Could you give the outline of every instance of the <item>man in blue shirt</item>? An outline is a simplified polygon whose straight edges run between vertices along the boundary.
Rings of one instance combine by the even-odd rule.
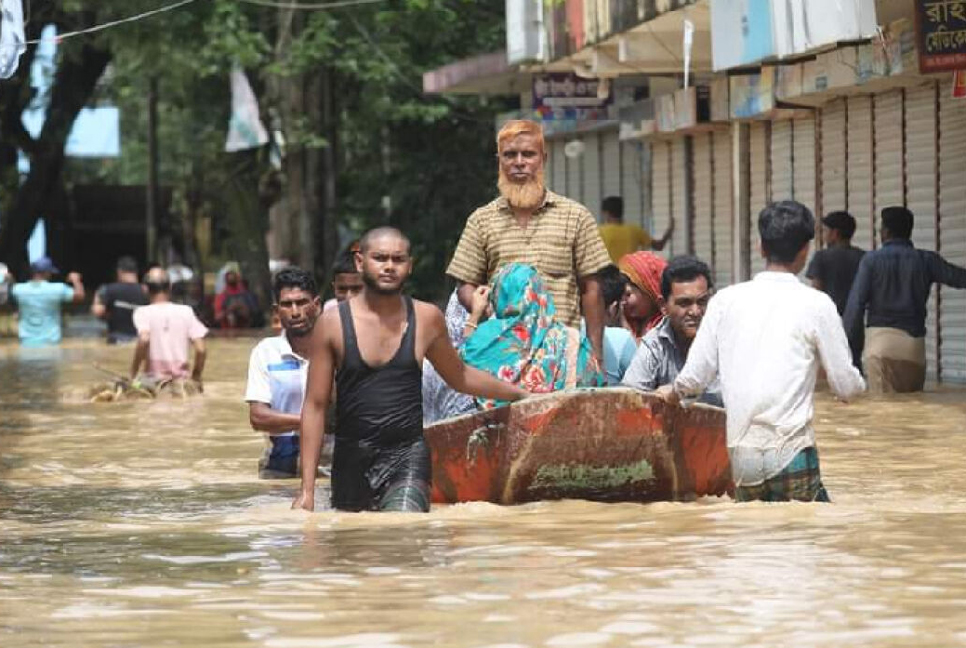
[[[67,280],[71,285],[50,282],[50,278],[59,271],[48,257],[44,257],[31,264],[31,281],[14,285],[9,294],[17,301],[19,313],[19,336],[21,345],[31,347],[55,345],[61,341],[61,314],[62,304],[83,301],[85,294],[80,273],[72,272],[67,275]]]
[[[251,353],[245,400],[249,403],[250,422],[253,429],[267,434],[271,446],[259,463],[259,478],[279,478],[298,476],[299,444],[298,432],[307,377],[310,335],[321,311],[321,305],[315,280],[309,273],[299,268],[291,267],[279,271],[275,277],[273,287],[274,309],[279,318],[282,329],[281,335],[262,340]]]
[[[925,322],[928,299],[933,282],[957,288],[966,288],[966,269],[949,263],[935,252],[915,249],[910,239],[915,218],[907,208],[897,206],[884,208],[881,213],[881,248],[865,255],[860,263],[843,318],[853,355],[862,352],[861,337],[865,326],[865,343],[862,359],[870,392],[907,392],[922,391],[925,379]]]

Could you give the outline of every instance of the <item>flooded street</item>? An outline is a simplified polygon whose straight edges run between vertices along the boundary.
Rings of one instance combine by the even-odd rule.
[[[83,398],[87,387],[101,378],[92,363],[124,371],[131,348],[108,348],[92,340],[68,340],[60,350],[22,350],[6,341],[0,348],[0,646],[247,646],[273,648],[381,646],[859,646],[966,646],[966,392],[949,388],[914,397],[844,406],[823,397],[816,422],[825,480],[835,505],[737,505],[726,499],[687,504],[613,505],[568,501],[504,508],[481,503],[437,508],[427,516],[292,512],[289,508],[297,481],[259,481],[255,474],[262,438],[250,430],[242,397],[251,340],[213,340],[203,398],[89,405]]]

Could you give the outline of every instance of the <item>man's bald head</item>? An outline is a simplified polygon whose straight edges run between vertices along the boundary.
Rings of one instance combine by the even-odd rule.
[[[370,230],[364,234],[359,243],[359,252],[364,255],[375,241],[386,238],[397,239],[404,242],[408,252],[411,246],[409,238],[398,229],[390,226],[382,226]]]

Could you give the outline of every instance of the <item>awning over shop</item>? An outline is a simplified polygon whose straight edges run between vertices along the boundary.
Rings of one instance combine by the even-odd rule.
[[[429,94],[440,94],[444,93],[482,95],[510,95],[520,93],[529,87],[529,75],[521,72],[517,66],[512,66],[507,63],[506,51],[498,51],[458,61],[425,73],[423,77],[423,92]]]

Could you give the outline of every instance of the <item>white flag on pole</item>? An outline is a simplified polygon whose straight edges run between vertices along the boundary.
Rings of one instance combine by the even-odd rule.
[[[685,19],[683,24],[684,28],[683,35],[684,65],[684,88],[689,88],[690,66],[693,42],[693,37],[695,28],[693,23],[689,20]]]
[[[229,130],[225,146],[226,152],[233,152],[260,147],[269,141],[267,132],[259,117],[259,109],[255,95],[244,73],[239,67],[235,67],[230,74],[232,100]]]
[[[24,29],[23,9],[21,0],[1,0],[0,5],[0,78],[9,78],[14,75],[18,67],[20,57],[26,49]]]

